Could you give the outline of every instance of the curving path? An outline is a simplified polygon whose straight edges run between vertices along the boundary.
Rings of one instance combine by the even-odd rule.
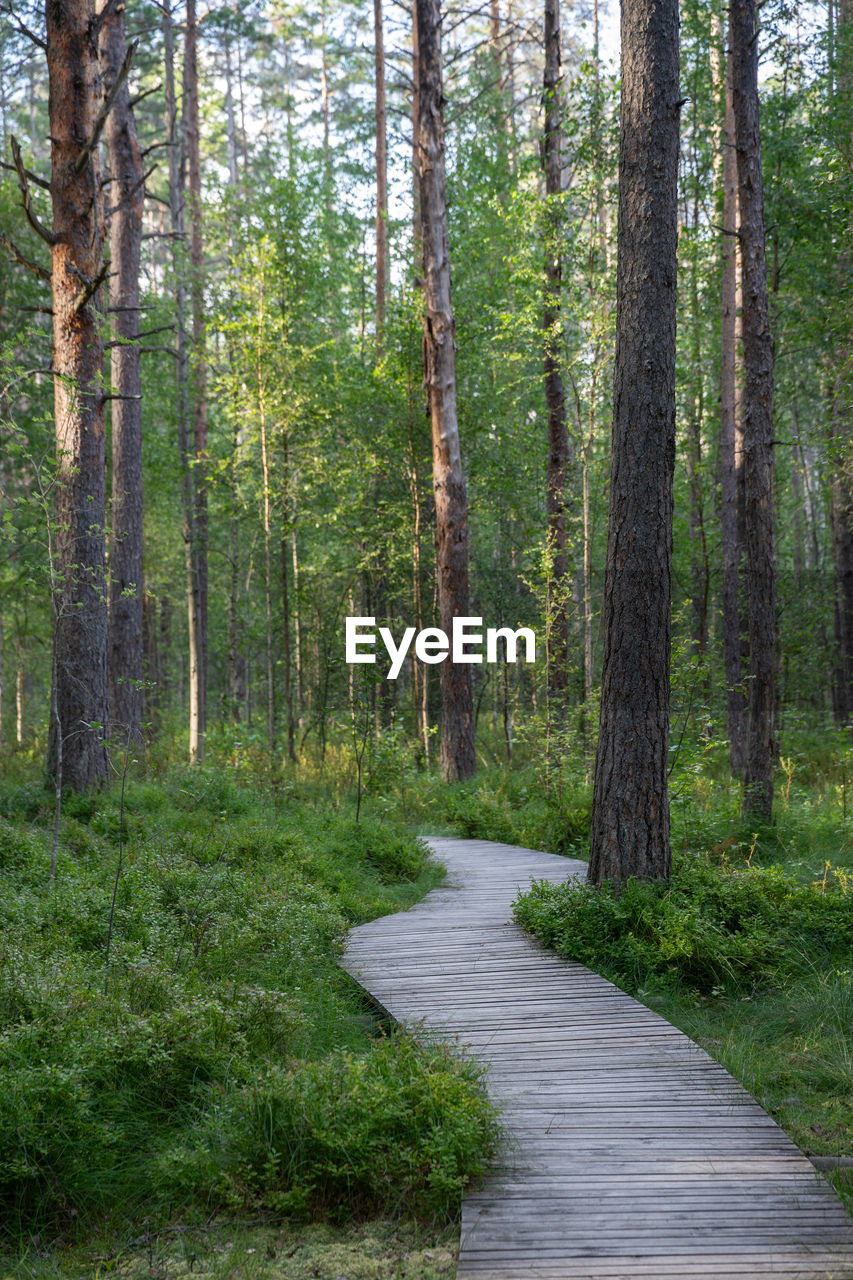
[[[808,1280],[853,1279],[853,1223],[834,1193],[779,1127],[721,1066],[666,1021],[587,969],[548,953],[511,922],[510,903],[534,878],[560,882],[586,864],[515,847],[478,840],[434,839],[429,843],[448,870],[447,882],[410,910],[352,929],[343,966],[397,1021],[454,1040],[488,1066],[488,1086],[502,1110],[509,1141],[502,1162],[482,1189],[464,1198],[458,1276],[490,1280],[636,1280],[745,1280],[768,1277]]]

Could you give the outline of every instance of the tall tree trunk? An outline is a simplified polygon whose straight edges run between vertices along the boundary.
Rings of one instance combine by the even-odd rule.
[[[424,618],[421,575],[421,542],[422,518],[418,464],[414,440],[415,398],[413,377],[409,368],[409,414],[408,435],[409,457],[409,484],[412,507],[412,576],[415,623],[418,633],[424,628]],[[415,712],[418,735],[427,763],[430,758],[428,712],[428,665],[412,656]]]
[[[562,222],[561,65],[559,0],[545,0],[545,64],[543,94],[545,117],[543,147],[546,197],[544,307],[543,311],[545,392],[548,414],[548,442],[546,492],[550,570],[548,581],[547,622],[549,633],[548,689],[557,702],[564,700],[568,683],[568,558],[566,492],[569,471],[573,461],[568,432],[564,389],[560,366],[562,343],[561,303],[562,261],[560,238]]]
[[[595,766],[588,879],[594,884],[637,878],[667,878],[671,868],[667,779],[669,735],[669,673],[675,402],[675,341],[677,246],[677,170],[679,146],[678,0],[661,0],[651,8],[642,0],[623,0],[616,345],[609,523],[604,608],[604,642],[599,735]]]
[[[853,714],[853,455],[853,387],[850,374],[852,344],[848,341],[840,344],[836,352],[830,390],[831,470],[831,522],[835,593],[836,667],[834,707],[837,722],[850,725]],[[850,46],[852,17],[850,0],[841,0],[837,7],[835,30],[829,31],[831,53],[830,65],[835,71],[834,93],[841,118],[849,123],[853,91],[853,51]],[[853,228],[848,225],[836,265],[837,277],[842,289],[849,279],[853,257]],[[853,139],[842,150],[842,158],[849,173],[853,167]]]
[[[240,648],[238,627],[240,545],[238,475],[241,424],[235,417],[231,441],[231,453],[228,470],[229,498],[229,587],[227,625],[228,639],[228,681],[230,718],[233,724],[239,724],[241,713],[240,678]],[[225,41],[226,131],[228,166],[228,185],[233,199],[238,189],[238,143],[234,101],[231,33],[227,32]],[[235,260],[236,248],[232,221],[229,225],[229,253],[232,264]],[[233,352],[230,332],[225,335],[229,366],[233,367]],[[230,291],[229,303],[233,306],[234,294]],[[236,279],[236,271],[232,265],[231,272],[232,278]]]
[[[45,6],[52,172],[52,284],[55,429],[58,465],[55,511],[54,712],[49,723],[48,770],[53,778],[78,791],[107,780],[109,768],[105,739],[109,718],[107,661],[108,635],[105,570],[105,401],[102,387],[103,343],[96,299],[104,276],[104,213],[95,131],[101,103],[97,34],[89,0],[66,0]]]
[[[706,533],[704,507],[702,426],[704,414],[704,390],[701,339],[701,316],[696,255],[696,247],[692,246],[690,269],[691,331],[691,371],[687,397],[686,427],[687,431],[687,470],[689,497],[689,525],[692,556],[691,573],[691,599],[693,618],[694,646],[698,655],[703,656],[707,650],[710,595],[710,563]],[[698,177],[694,208],[693,226],[698,229]]]
[[[749,686],[743,814],[768,823],[772,818],[773,781],[775,630],[775,595],[773,429],[774,374],[766,275],[764,212],[759,130],[757,17],[755,0],[730,0],[730,44],[732,52],[732,80],[738,176],[739,238],[742,257],[742,317],[744,364],[743,418],[744,428],[744,505],[749,601]]]
[[[332,172],[330,138],[330,100],[329,96],[326,21],[326,0],[321,0],[321,108],[323,124],[324,188],[324,201],[327,214],[331,211],[332,191]],[[292,139],[289,130],[289,155],[292,156]]]
[[[189,711],[189,755],[192,762],[201,760],[203,737],[201,729],[201,645],[195,526],[194,470],[190,442],[190,421],[189,360],[186,329],[187,300],[181,246],[184,235],[183,148],[183,132],[179,127],[175,74],[174,32],[170,8],[167,4],[163,10],[165,102],[169,166],[169,197],[175,303],[178,408],[177,409],[182,508],[188,627]]]
[[[193,609],[195,616],[196,644],[195,699],[191,688],[191,699],[196,712],[191,715],[190,757],[202,761],[207,718],[208,594],[208,550],[206,346],[203,289],[203,230],[201,186],[200,139],[198,84],[198,32],[196,0],[187,0],[184,59],[184,100],[188,170],[192,319],[193,448],[192,465],[193,520],[192,526],[193,580]]]
[[[722,546],[722,599],[730,769],[733,777],[742,777],[745,769],[746,732],[745,725],[746,704],[741,631],[742,485],[742,433],[737,392],[738,302],[738,244],[737,163],[731,77],[731,52],[727,57],[724,95],[723,207],[720,400],[721,540]]]
[[[282,619],[284,696],[287,721],[287,747],[289,760],[296,762],[294,697],[292,649],[290,628],[291,606],[288,560],[289,556],[289,527],[291,522],[290,473],[289,440],[287,427],[283,426],[281,431],[282,443],[282,524],[281,529]]]
[[[258,303],[256,357],[256,373],[262,468],[264,555],[265,650],[267,686],[267,746],[271,756],[275,746],[275,692],[272,617],[271,521],[271,494],[269,445],[267,427],[266,398],[263,357],[263,338],[265,326],[265,303],[264,284],[265,262],[260,263],[260,280]]]
[[[413,10],[412,36],[412,160],[413,182],[413,262],[417,273],[422,262],[423,254],[420,202],[420,181],[418,144],[420,109],[420,69],[417,9]]]
[[[451,305],[445,179],[440,0],[417,0],[420,107],[418,125],[418,161],[425,287],[424,346],[424,376],[430,399],[433,452],[433,473],[438,544],[437,575],[441,628],[450,635],[454,618],[468,616],[468,505],[459,442],[456,402],[454,322]],[[467,663],[455,663],[448,658],[441,665],[442,715],[440,749],[441,774],[447,782],[471,777],[476,767],[471,669]]]
[[[377,354],[381,351],[383,330],[385,321],[388,265],[388,212],[385,65],[383,30],[382,0],[374,0],[375,68],[375,152],[376,174],[376,302],[375,315]]]
[[[109,629],[109,680],[111,735],[116,742],[138,743],[142,741],[143,695],[143,595],[142,394],[139,341],[139,274],[143,223],[144,183],[142,162],[126,77],[122,83],[105,126],[109,169],[111,273],[110,300],[112,309],[111,385],[116,398],[112,403],[112,522],[110,552]],[[127,50],[124,6],[118,6],[107,13],[101,33],[101,51],[106,92],[118,80]]]
[[[292,610],[294,634],[294,660],[297,688],[298,712],[298,722],[301,730],[305,715],[305,685],[301,619],[300,586],[300,567],[298,547],[296,495],[297,478],[295,475],[291,493],[290,516],[290,532],[292,575]]]
[[[18,663],[16,673],[16,733],[15,740],[18,747],[23,746],[24,734],[23,730],[24,712],[24,701],[25,667],[22,653],[19,645],[18,654]]]

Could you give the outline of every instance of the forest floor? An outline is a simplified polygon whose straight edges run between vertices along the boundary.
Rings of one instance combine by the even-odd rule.
[[[345,927],[413,903],[442,878],[413,832],[456,833],[584,857],[591,795],[577,751],[559,762],[499,761],[500,745],[484,746],[481,772],[469,783],[447,790],[401,740],[369,747],[361,822],[355,824],[354,772],[346,742],[323,765],[270,777],[262,761],[230,760],[199,770],[134,765],[125,788],[65,803],[55,884],[48,884],[52,805],[34,763],[9,760],[0,779],[0,913],[5,938],[0,973],[0,1152],[0,1209],[8,1231],[0,1249],[0,1277],[121,1276],[159,1280],[191,1274],[297,1280],[435,1279],[454,1273],[461,1194],[486,1169],[498,1128],[476,1069],[387,1031],[336,964]],[[581,956],[691,1035],[734,1074],[808,1154],[853,1155],[853,977],[847,931],[853,918],[853,803],[848,817],[849,749],[829,734],[790,745],[778,774],[775,827],[756,833],[740,821],[738,788],[727,779],[720,749],[705,745],[682,758],[671,779],[675,881],[660,897],[662,926],[627,973],[615,973],[630,920],[593,931],[611,950]],[[796,886],[808,887],[807,917],[778,929],[779,902],[803,905]],[[853,1209],[853,1174],[841,1169],[829,1178]],[[689,911],[679,893],[699,895]]]

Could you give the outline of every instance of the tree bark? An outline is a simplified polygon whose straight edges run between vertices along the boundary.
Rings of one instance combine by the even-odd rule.
[[[671,868],[667,782],[670,678],[669,673],[675,402],[675,345],[679,123],[678,0],[663,0],[651,7],[642,0],[623,0],[616,344],[610,502],[604,607],[604,643],[599,738],[595,764],[589,871],[591,883],[622,882],[629,878],[667,878]]]
[[[382,0],[374,0],[375,66],[375,151],[376,173],[376,214],[375,223],[376,245],[376,296],[375,319],[377,355],[381,352],[383,330],[385,321],[388,265],[388,214],[387,169],[386,104]]]
[[[282,447],[282,514],[281,537],[282,601],[283,675],[285,707],[287,720],[287,742],[288,758],[295,763],[297,759],[295,747],[295,726],[292,649],[290,629],[291,608],[288,564],[289,550],[289,528],[291,521],[289,436],[287,427],[283,426],[281,431]]]
[[[54,634],[55,703],[49,731],[48,772],[56,781],[61,760],[61,782],[78,791],[107,780],[109,768],[105,737],[109,721],[107,662],[108,630],[105,564],[105,400],[102,388],[103,350],[96,284],[103,279],[104,211],[94,132],[101,101],[97,41],[89,0],[58,0],[45,6],[51,148],[53,335],[55,427],[58,467],[55,513]]]
[[[729,51],[726,64],[724,115],[722,281],[721,317],[720,428],[722,596],[727,712],[730,768],[733,777],[742,778],[745,766],[745,718],[746,706],[741,629],[741,601],[740,596],[742,545],[740,535],[742,512],[742,439],[737,392],[738,237],[737,170],[731,76],[731,55]]]
[[[420,201],[420,182],[418,148],[419,120],[420,116],[420,69],[417,9],[413,10],[412,36],[412,138],[413,142],[412,155],[413,185],[413,261],[416,272],[423,259]]]
[[[742,317],[744,364],[743,419],[744,508],[749,601],[749,686],[743,806],[744,816],[766,822],[772,819],[775,638],[775,593],[773,435],[774,373],[766,274],[764,214],[759,125],[757,16],[755,0],[730,0],[730,44],[732,52],[732,82],[738,176],[739,236],[742,259]]]
[[[198,75],[198,30],[196,0],[187,0],[184,60],[184,91],[190,220],[190,258],[191,266],[193,426],[192,486],[193,514],[192,530],[194,627],[196,636],[195,695],[191,687],[192,702],[190,755],[199,761],[203,759],[207,717],[208,591],[207,413],[206,345],[203,290],[203,221],[202,217]]]
[[[120,398],[112,401],[112,522],[110,552],[109,633],[109,681],[111,736],[118,743],[142,742],[143,694],[143,501],[142,478],[142,392],[139,341],[139,277],[144,202],[143,169],[128,85],[124,78],[104,129],[111,182],[107,188],[111,205],[110,236],[112,274],[110,297],[112,312],[111,391]],[[119,76],[127,49],[124,6],[109,11],[102,28],[101,45],[105,90],[109,90]]]
[[[548,415],[548,445],[546,487],[547,525],[550,566],[546,607],[549,638],[548,688],[553,700],[564,700],[568,683],[568,554],[566,488],[573,459],[568,435],[565,397],[560,365],[562,342],[561,305],[562,262],[560,239],[562,218],[561,67],[559,0],[545,0],[545,64],[543,90],[545,117],[543,144],[546,195],[544,307],[543,311],[545,392]]]
[[[425,306],[424,327],[424,375],[430,401],[433,453],[433,474],[437,528],[437,577],[441,628],[450,635],[454,618],[468,616],[468,518],[467,491],[462,468],[456,406],[454,322],[451,305],[445,179],[440,0],[417,0],[419,79],[418,161],[423,249]],[[441,774],[447,782],[471,777],[476,767],[471,669],[468,664],[452,662],[449,658],[441,664],[442,715],[440,749]]]
[[[851,344],[842,342],[836,352],[830,392],[831,474],[831,504],[830,508],[835,591],[836,670],[834,685],[834,712],[839,724],[850,725],[853,714],[853,459],[850,454],[853,443],[853,396],[850,378]],[[836,72],[834,92],[840,117],[849,121],[853,84],[853,67],[851,63],[850,34],[852,18],[850,0],[844,0],[837,5],[835,30],[829,30],[831,52],[830,65]],[[842,288],[850,276],[853,236],[848,225],[837,263],[837,276]],[[848,148],[842,148],[842,158],[849,173],[853,167],[853,140]]]
[[[200,659],[201,636],[198,603],[196,541],[194,530],[195,509],[194,492],[194,476],[190,441],[189,358],[187,345],[186,322],[187,305],[181,246],[184,237],[183,138],[179,127],[175,75],[174,33],[170,9],[167,4],[163,10],[165,97],[169,168],[170,229],[172,234],[172,266],[174,279],[176,338],[178,443],[181,474],[181,487],[188,626],[189,706],[189,755],[192,762],[200,761],[203,741],[200,725],[201,694]]]

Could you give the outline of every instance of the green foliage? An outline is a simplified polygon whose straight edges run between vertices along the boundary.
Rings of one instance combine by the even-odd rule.
[[[803,884],[777,867],[733,866],[724,855],[676,854],[670,883],[630,881],[618,892],[609,885],[600,890],[585,883],[555,886],[539,882],[515,904],[516,917],[523,926],[565,956],[588,965],[634,993],[656,983],[675,984],[700,995],[747,992],[759,984],[777,985],[820,964],[841,963],[853,950],[853,915],[846,876],[842,871],[819,884]]]
[[[428,1218],[442,1218],[458,1209],[465,1184],[485,1173],[487,1158],[494,1153],[497,1133],[493,1115],[482,1106],[480,1069],[440,1048],[428,1050],[402,1035],[377,1041],[367,1057],[336,1053],[319,1062],[275,1069],[231,1097],[227,1114],[219,1113],[214,1120],[228,1135],[223,1144],[215,1133],[216,1166],[222,1166],[229,1198],[248,1199],[280,1212],[308,1215],[322,1211],[335,1217],[406,1211]]]
[[[589,830],[591,794],[580,779],[572,779],[545,792],[535,775],[528,771],[520,774],[504,773],[500,777],[495,770],[469,783],[456,787],[446,800],[445,812],[448,820],[461,835],[504,842],[555,853],[585,856]]]
[[[157,783],[129,784],[125,798],[124,865],[118,887],[110,973],[104,972],[110,893],[118,844],[118,798],[113,792],[74,800],[63,822],[56,886],[49,889],[49,803],[29,827],[21,819],[34,808],[32,792],[4,788],[3,807],[16,820],[0,819],[0,910],[4,939],[0,972],[0,1212],[9,1231],[86,1226],[104,1218],[167,1220],[171,1213],[260,1204],[293,1213],[413,1212],[452,1218],[467,1180],[478,1175],[494,1140],[495,1122],[475,1071],[441,1050],[381,1037],[357,990],[337,965],[346,925],[412,902],[440,879],[422,844],[389,819],[368,817],[357,826],[349,815],[304,799],[240,786],[225,771],[178,771]]]

